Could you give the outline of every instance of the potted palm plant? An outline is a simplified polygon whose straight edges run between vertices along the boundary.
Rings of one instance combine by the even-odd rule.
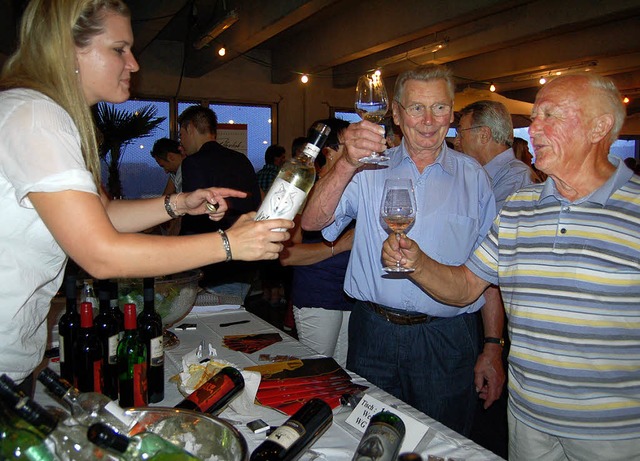
[[[108,178],[106,188],[110,195],[115,198],[123,197],[122,185],[120,175],[120,168],[122,157],[127,145],[136,139],[150,136],[160,123],[164,121],[167,117],[155,117],[158,109],[152,105],[147,105],[136,111],[132,112],[116,108],[113,104],[99,103],[94,109],[94,114],[101,139],[99,156],[106,163],[108,170]]]

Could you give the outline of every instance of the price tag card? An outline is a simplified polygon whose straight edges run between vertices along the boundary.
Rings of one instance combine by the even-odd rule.
[[[400,453],[413,451],[429,429],[427,425],[408,415],[395,408],[390,407],[386,404],[371,396],[365,394],[346,420],[348,424],[364,434],[370,419],[374,415],[385,410],[393,413],[402,419],[405,425],[406,432],[401,448]]]

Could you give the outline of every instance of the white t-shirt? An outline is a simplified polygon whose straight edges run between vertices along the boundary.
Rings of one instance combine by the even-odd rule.
[[[15,380],[21,381],[41,362],[47,338],[47,317],[51,301],[61,284],[67,257],[36,212],[27,196],[31,192],[56,192],[66,190],[74,190],[97,194],[97,188],[82,156],[78,131],[68,114],[49,98],[33,90],[16,89],[0,92],[0,218],[2,222],[0,226],[0,373],[6,373]]]

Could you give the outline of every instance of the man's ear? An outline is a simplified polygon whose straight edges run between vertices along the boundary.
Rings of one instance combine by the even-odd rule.
[[[598,116],[597,116],[591,121],[590,140],[592,143],[596,143],[607,137],[611,131],[614,124],[614,118],[612,114],[603,114]]]

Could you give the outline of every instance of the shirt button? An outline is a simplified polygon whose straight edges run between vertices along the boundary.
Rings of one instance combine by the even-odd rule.
[[[560,232],[563,234],[566,234],[567,231],[566,228],[561,228]]]

